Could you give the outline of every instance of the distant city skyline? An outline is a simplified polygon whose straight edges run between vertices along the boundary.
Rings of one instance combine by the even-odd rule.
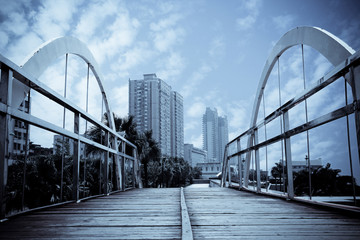
[[[211,109],[210,107],[207,107],[202,119],[203,139],[203,149],[207,151],[207,157],[209,161],[214,162],[220,162],[223,160],[224,154],[225,145],[229,142],[228,133],[228,124],[226,116],[219,116],[216,108]]]

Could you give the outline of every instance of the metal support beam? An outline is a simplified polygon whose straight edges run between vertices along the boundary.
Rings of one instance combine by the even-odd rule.
[[[120,156],[118,154],[114,154],[114,158],[116,169],[114,169],[116,177],[116,182],[117,190],[120,190],[121,188],[121,171],[120,158],[119,160]],[[118,145],[117,146],[118,142],[117,144],[118,139],[115,136],[114,140],[115,144],[113,145],[115,149],[116,149]]]
[[[286,137],[290,137],[306,131],[322,125],[340,118],[353,113],[355,112],[354,108],[358,105],[356,100],[356,102],[355,102],[344,107],[342,107],[334,111],[319,117],[304,124],[296,127],[285,132],[285,133],[278,135],[260,143],[256,146],[251,145],[247,148],[233,154],[228,157],[233,157],[241,154],[245,154],[250,155],[250,150],[251,151],[254,150],[258,147],[259,148],[267,146],[265,145],[270,145],[281,140],[286,136]],[[249,160],[250,162],[250,157],[249,155]],[[244,176],[246,176],[245,173]]]
[[[108,187],[109,183],[109,163],[109,159],[110,155],[109,151],[106,151],[105,156],[104,179],[104,194],[107,195],[108,195],[109,191]],[[109,145],[109,134],[106,130],[105,134],[105,138],[107,148]]]
[[[222,169],[222,173],[220,187],[224,187],[226,183],[227,166],[228,162],[227,153],[229,146],[230,145],[226,145],[225,148],[223,160]]]
[[[136,179],[135,174],[135,161],[131,160],[132,161],[133,169],[133,176],[132,180],[133,178],[132,187],[135,188],[136,187],[135,183]]]
[[[260,167],[260,161],[259,152],[259,148],[256,148],[255,151],[255,160],[256,174],[257,188],[257,192],[261,192],[261,184]],[[258,143],[258,131],[257,128],[254,132],[254,137],[255,145],[259,144]]]
[[[354,107],[355,123],[356,129],[357,145],[358,157],[360,162],[360,105],[359,107],[360,99],[360,66],[357,66],[355,67],[350,68],[349,74],[347,74],[345,78],[347,78],[348,82],[353,83],[349,85],[353,86],[352,87],[352,91],[354,102]]]
[[[284,144],[285,142],[285,153],[287,172],[287,190],[288,198],[293,199],[294,197],[293,175],[292,165],[291,146],[290,136],[286,136],[285,139]],[[288,131],[290,127],[289,118],[289,114],[288,112],[284,112],[283,116],[284,130],[286,132]]]
[[[121,157],[121,170],[120,168],[121,174],[121,190],[124,191],[125,191],[125,186],[126,188],[125,182],[125,178],[126,180],[125,175],[125,157]],[[120,143],[122,144],[122,148],[121,149],[124,154],[125,152],[126,143],[124,142]]]
[[[241,155],[238,155],[238,163],[239,179],[239,189],[241,189],[243,185],[242,182],[242,162]],[[238,139],[237,142],[237,151],[240,151],[241,150],[241,146],[240,139]]]
[[[6,214],[6,190],[8,171],[8,162],[10,155],[10,144],[12,144],[10,132],[12,128],[12,124],[10,115],[6,114],[0,114],[0,221],[5,218]],[[4,103],[7,107],[11,105],[12,93],[12,89],[13,75],[12,71],[8,68],[2,66],[1,70],[0,89],[0,102]]]
[[[251,157],[251,151],[247,151],[246,154],[245,164],[244,173],[244,184],[246,188],[248,187],[249,179],[249,173]],[[253,131],[251,131],[248,136],[247,149],[253,147],[253,138],[254,136]]]
[[[79,178],[80,168],[81,148],[81,143],[79,138],[76,140],[74,140],[74,144],[73,163],[73,199],[76,201],[80,200],[79,199]],[[79,135],[80,118],[80,114],[75,112],[74,117],[74,133]]]

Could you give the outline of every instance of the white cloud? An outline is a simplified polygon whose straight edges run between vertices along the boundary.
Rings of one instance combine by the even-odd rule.
[[[63,1],[62,4],[58,4],[58,2],[52,1],[43,1],[43,6],[39,8],[39,11],[35,17],[35,23],[33,29],[46,41],[51,39],[57,37],[65,35],[70,29],[73,15],[77,10],[77,8],[80,3],[79,1]]]
[[[121,53],[118,55],[116,60],[110,66],[113,73],[114,73],[111,79],[114,80],[121,78],[128,78],[130,75],[130,71],[131,69],[136,67],[141,64],[151,60],[155,56],[155,52],[149,48],[149,44],[146,42],[139,42],[132,48],[127,50],[123,53]]]
[[[5,32],[1,31],[0,32],[0,49],[4,49],[8,43],[9,42],[9,38],[7,34]]]
[[[8,14],[8,19],[4,22],[1,24],[1,28],[6,31],[17,36],[21,36],[27,32],[29,27],[28,24],[28,22],[27,22],[23,13],[15,12],[11,12],[9,13]]]
[[[256,21],[259,14],[259,9],[261,6],[261,1],[259,0],[250,0],[248,1],[244,1],[243,0],[241,9],[245,12],[245,16],[240,18],[236,19],[237,26],[238,26],[240,30],[246,30],[252,28]]]
[[[346,43],[350,45],[353,49],[358,50],[360,47],[360,41],[359,37],[355,34],[353,33],[357,32],[360,27],[360,20],[354,18],[350,21],[344,21],[342,24],[344,25],[340,27],[341,31],[341,32],[339,35],[340,38]]]
[[[183,97],[185,98],[191,95],[191,94],[205,77],[206,77],[208,73],[210,73],[213,69],[210,65],[204,64],[199,68],[199,69],[192,74],[190,78],[184,85],[184,86],[180,92]]]
[[[106,60],[108,60],[118,55],[125,47],[129,47],[134,43],[140,23],[137,19],[131,19],[127,12],[121,12],[117,17],[106,29],[111,35],[106,34],[102,35],[91,42],[90,47],[93,51],[95,58],[99,63],[103,63]]]
[[[128,84],[122,86],[114,88],[111,90],[110,95],[112,96],[111,101],[112,111],[116,114],[123,117],[128,115]]]
[[[157,71],[158,75],[161,76],[162,79],[166,79],[167,82],[174,80],[175,81],[179,79],[176,79],[182,72],[185,66],[185,61],[181,54],[177,52],[171,52],[169,56],[167,58],[159,60],[157,66],[160,70]]]
[[[160,1],[158,4],[159,9],[162,14],[167,14],[176,10],[177,8],[176,4],[175,3],[177,2],[170,2]]]
[[[167,51],[175,44],[180,41],[185,34],[185,31],[181,28],[178,28],[174,29],[169,29],[164,31],[160,33],[155,35],[154,39],[154,43],[155,47],[158,51],[163,52]]]
[[[251,14],[253,15],[249,15],[243,18],[241,18],[237,19],[237,23],[240,29],[245,30],[246,30],[252,27],[256,20],[257,16],[257,14]]]
[[[86,41],[91,40],[89,39],[95,35],[96,31],[102,32],[105,25],[106,27],[105,20],[108,18],[119,12],[118,7],[114,1],[105,1],[107,2],[102,2],[90,3],[83,11],[85,14],[80,15],[80,19],[75,29],[75,33],[80,39],[84,39]],[[101,14],[105,12],[107,14]]]
[[[332,64],[324,57],[320,54],[318,54],[318,56],[314,61],[313,67],[314,65],[315,69],[315,72],[314,70],[312,76],[310,76],[312,81],[316,81],[320,79],[322,77],[332,68]]]
[[[224,55],[225,47],[224,41],[222,37],[216,37],[216,38],[212,40],[210,47],[209,54],[209,56],[213,57],[217,57],[222,56]]]
[[[159,20],[157,23],[151,23],[150,25],[150,29],[155,32],[158,32],[166,30],[177,25],[178,21],[182,19],[181,15],[177,14],[172,14],[167,18]]]
[[[178,14],[172,14],[167,18],[159,20],[157,23],[152,23],[150,24],[150,28],[152,32],[151,35],[153,39],[154,45],[157,50],[161,52],[165,52],[169,50],[176,44],[181,42],[183,37],[185,36],[185,30],[181,27],[178,26],[178,22],[182,19],[182,16]]]
[[[29,33],[25,34],[17,40],[13,41],[9,46],[7,50],[7,54],[11,60],[18,64],[19,65],[23,64],[23,62],[26,56],[38,49],[38,48],[43,42],[36,33],[32,32],[27,32]]]
[[[196,147],[202,149],[203,145],[203,138],[201,134],[196,136],[194,135],[192,135],[190,141],[192,145],[193,143],[194,147]]]
[[[206,108],[206,105],[202,102],[196,102],[192,104],[191,105],[186,112],[189,117],[198,118],[200,119],[201,117],[204,113]]]
[[[285,30],[290,30],[289,28],[292,26],[296,18],[294,15],[287,14],[285,15],[280,15],[272,18],[272,20],[276,27],[277,28],[282,32]]]
[[[241,129],[241,131],[245,131],[248,127],[250,124],[250,120],[248,116],[252,113],[249,113],[246,107],[246,103],[244,102],[232,102],[231,104],[227,104],[226,111],[228,116],[229,126],[230,127],[234,129]]]

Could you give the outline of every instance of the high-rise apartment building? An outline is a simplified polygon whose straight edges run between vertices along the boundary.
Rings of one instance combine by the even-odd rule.
[[[182,97],[179,93],[172,91],[169,85],[154,74],[144,74],[144,79],[138,80],[129,80],[129,115],[133,115],[136,123],[138,132],[144,132],[150,130],[153,132],[153,138],[159,143],[162,155],[164,156],[183,157],[184,134],[183,117],[183,101]]]
[[[171,126],[171,156],[184,157],[184,134],[183,101],[183,97],[178,93],[174,91],[171,92],[170,104],[171,116],[170,120]]]
[[[228,142],[228,125],[226,116],[224,117],[220,117],[219,118],[216,107],[213,111],[211,108],[207,107],[202,119],[203,123],[203,149],[207,151],[209,161],[218,162],[222,162],[225,146]]]

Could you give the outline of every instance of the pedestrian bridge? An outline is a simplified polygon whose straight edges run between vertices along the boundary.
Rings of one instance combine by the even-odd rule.
[[[260,238],[309,238],[358,239],[360,230],[359,212],[360,172],[359,156],[360,128],[360,53],[355,51],[340,39],[325,30],[312,27],[298,27],[286,33],[274,47],[263,69],[256,95],[250,122],[250,128],[228,143],[225,148],[220,180],[213,180],[209,185],[191,185],[185,188],[153,189],[142,189],[140,157],[136,146],[117,132],[100,71],[93,56],[83,42],[71,37],[58,38],[43,45],[19,66],[0,54],[1,79],[0,91],[0,238],[90,238],[143,239]],[[337,143],[344,146],[348,154],[338,160],[343,169],[339,170],[328,164],[314,162],[311,141],[316,129],[335,122],[339,125],[334,129],[345,137]],[[283,101],[281,86],[283,77],[279,58],[293,46],[301,47],[302,75],[296,80],[301,81],[301,91]],[[69,76],[68,71],[69,59],[74,55],[85,62],[84,94],[75,97],[84,97],[82,108],[67,97],[68,78],[81,82],[82,77]],[[333,67],[328,73],[307,86],[305,66],[304,47],[311,47],[321,54]],[[332,98],[325,96],[325,109],[314,117],[308,111],[308,100],[332,86],[343,89],[343,105],[333,107]],[[39,80],[51,63],[64,56],[64,92],[61,94]],[[268,113],[265,95],[270,77],[277,79],[278,89],[278,107]],[[101,106],[95,115],[92,111],[96,107],[90,107],[91,82],[94,82],[99,92]],[[299,145],[304,147],[304,160],[295,158]],[[53,141],[52,148],[41,145],[33,139]],[[60,109],[60,114],[45,112],[45,108]],[[304,120],[300,121],[299,110],[303,105]],[[96,137],[89,137],[89,129],[96,130]],[[278,156],[274,158],[272,154],[274,149]],[[105,113],[108,118],[105,123],[103,118]],[[334,150],[329,147],[324,150],[330,152]]]
[[[181,192],[180,188],[162,189],[135,189],[106,196],[91,199],[77,203],[71,203],[61,206],[48,208],[10,219],[0,225],[0,238],[5,239],[40,238],[65,239],[193,239],[242,239],[358,239],[360,232],[360,220],[356,214],[340,213],[335,211],[276,198],[272,198],[244,191],[240,191],[228,188],[211,188],[206,184],[195,184],[183,189],[187,210],[186,214],[182,214]],[[190,223],[186,218],[187,213],[190,218]]]

